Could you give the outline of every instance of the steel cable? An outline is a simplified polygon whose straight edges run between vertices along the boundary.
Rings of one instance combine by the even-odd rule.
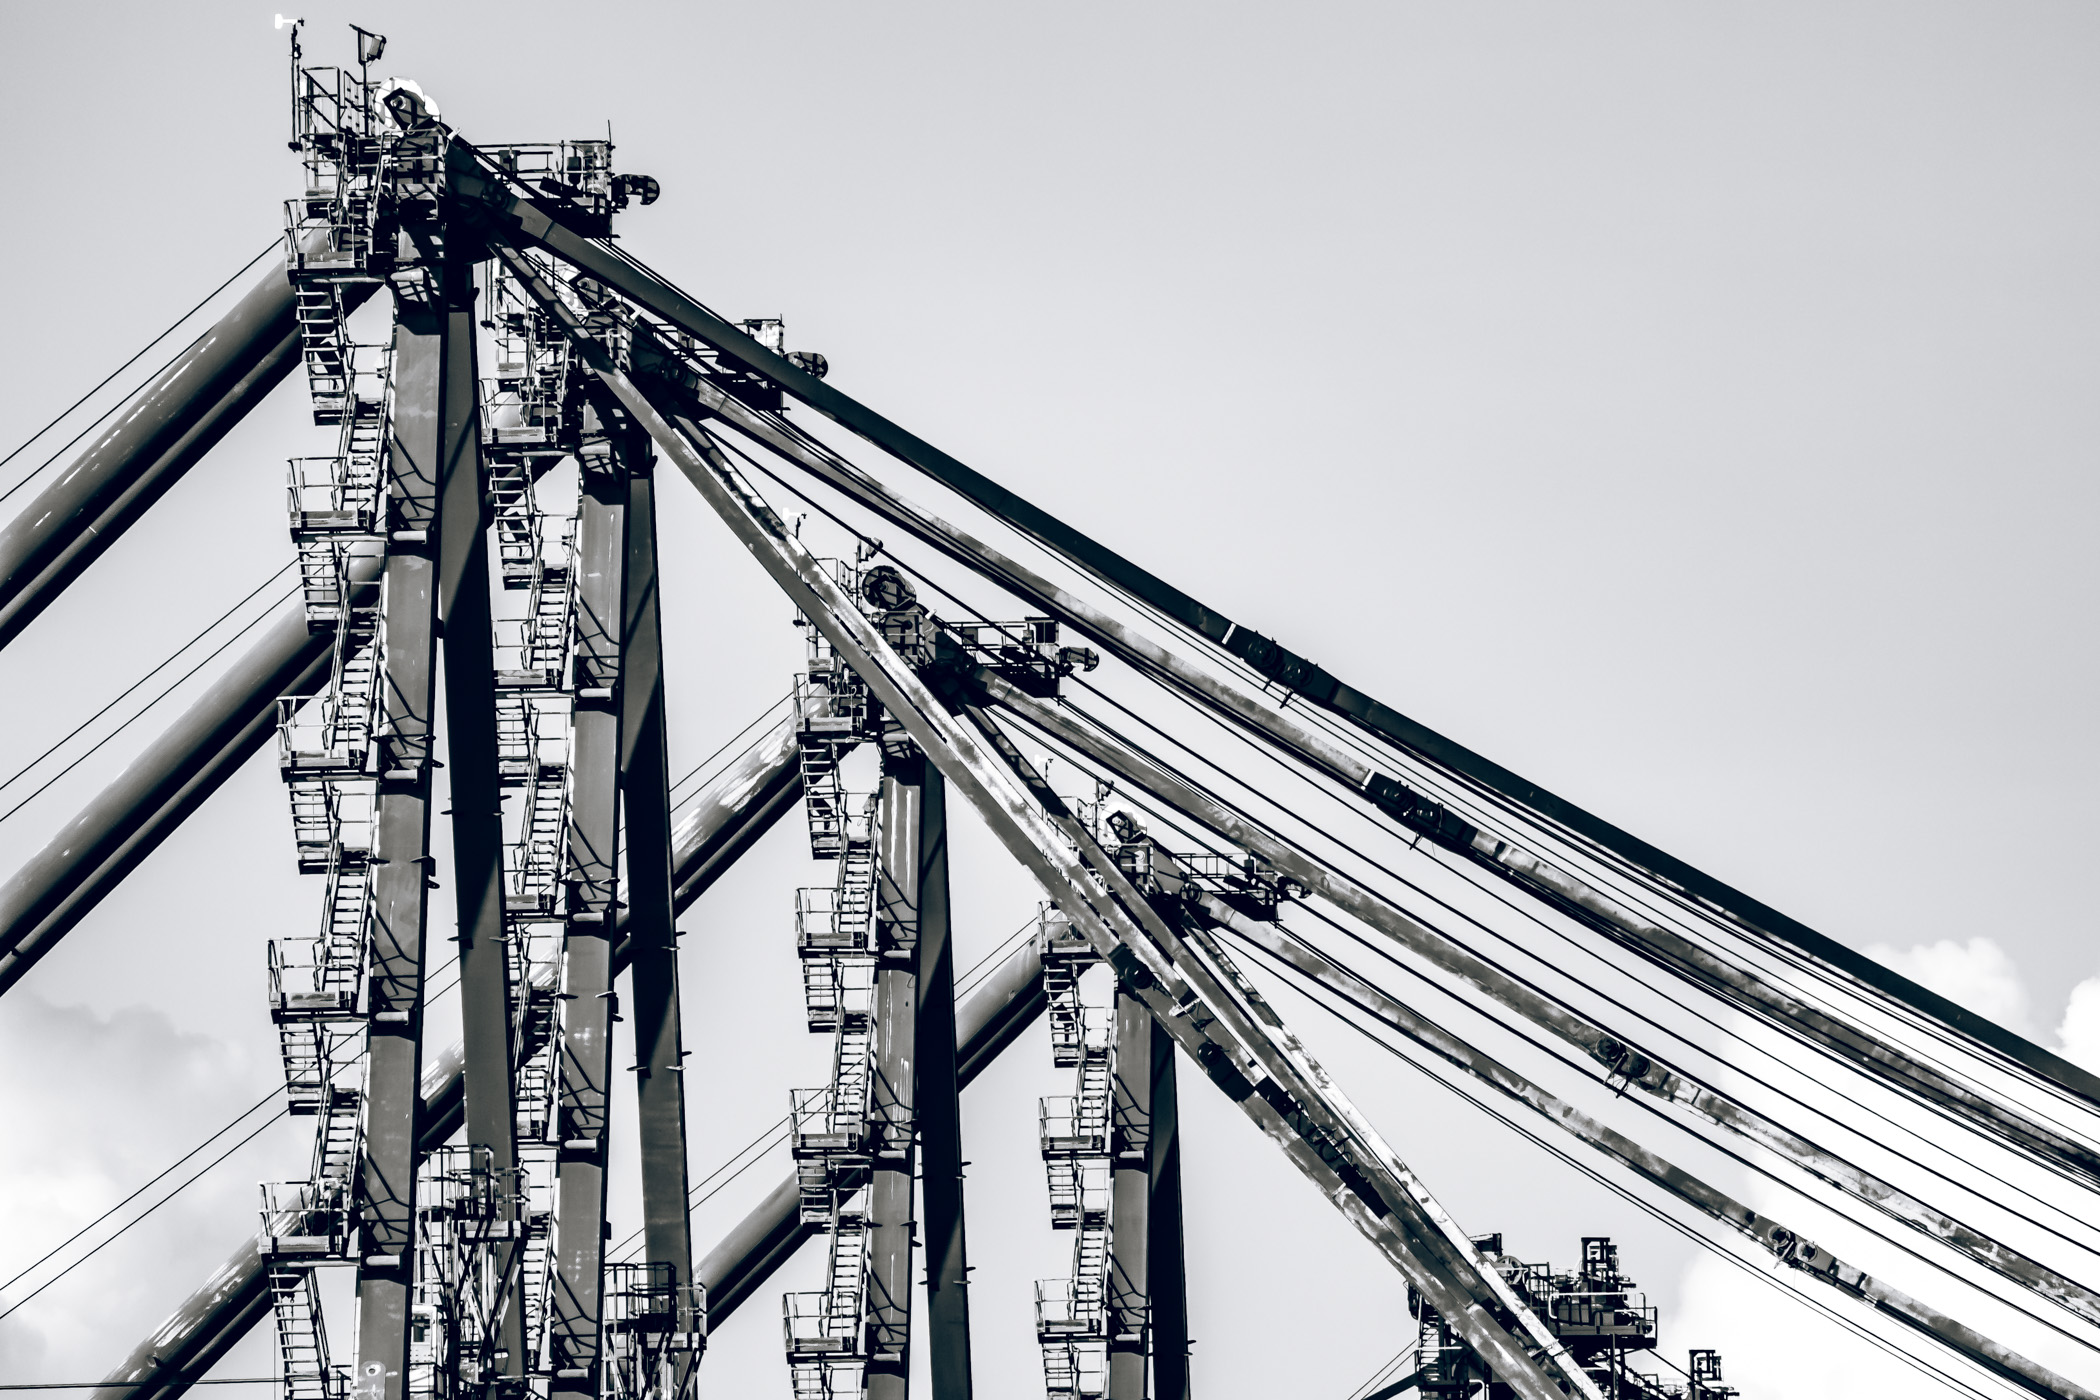
[[[12,786],[39,764],[167,667],[294,566],[294,561],[282,567],[110,701],[41,753],[21,766],[10,776],[0,782],[0,793]],[[119,732],[153,707],[149,704],[112,733]]]
[[[282,240],[273,238],[271,243],[110,374],[0,460],[0,468],[5,466],[140,359],[280,245]],[[23,486],[47,469],[66,451],[122,407],[124,401],[120,400],[95,419],[41,464],[0,494],[0,502],[4,502]],[[201,335],[154,372],[157,377],[202,339]]]
[[[981,623],[989,622],[984,615],[949,590],[936,583],[925,573],[883,546],[879,541],[852,526],[836,513],[797,488],[794,484],[768,468],[761,460],[740,448],[732,441],[725,441],[724,445],[746,464],[806,505],[817,511],[863,544],[875,546],[875,553],[889,558],[897,565],[934,592],[954,602]],[[1482,922],[1476,917],[1465,913],[1362,851],[1344,842],[1327,830],[1311,821],[1271,795],[1256,792],[1256,794],[1285,814],[1346,852],[1366,862],[1372,867],[1425,898],[1429,899],[1443,909],[1511,947],[1527,957],[1543,962],[1537,953],[1509,939],[1507,935]],[[1648,982],[1627,970],[1597,957],[1593,949],[1583,949],[1610,970],[1630,977],[1638,984],[1695,1017],[1726,1039],[1733,1040],[1758,1051],[1775,1062],[1783,1064],[1772,1051],[1702,1012],[1677,999],[1674,995],[1656,984]],[[1587,991],[1677,1041],[1700,1053],[1713,1054],[1687,1039],[1682,1033],[1668,1028],[1644,1013],[1638,1011],[1589,982],[1570,973],[1564,968],[1554,969]],[[1110,735],[1166,769],[1181,776],[1207,795],[1244,817],[1244,811],[1221,797],[1213,790],[1189,777],[1174,765],[1163,760],[1153,753],[1106,726],[1092,716],[1085,717]],[[1755,1075],[1737,1069],[1759,1086],[1777,1094],[1787,1101],[1817,1117],[1830,1122],[1841,1129],[1855,1131],[1827,1110],[1808,1103],[1798,1097]],[[1115,707],[1122,712],[1191,755],[1200,758],[1181,741],[1159,729],[1156,725],[1140,716],[1090,682],[1074,677],[1078,684]],[[2044,1201],[2030,1192],[2007,1181],[2002,1177],[1977,1163],[1957,1156],[1957,1160],[1963,1165],[1994,1182],[2004,1186],[2038,1205],[2064,1215],[2069,1219],[2077,1219],[2050,1202]],[[1252,744],[1251,737],[1237,731],[1171,688],[1161,686],[1185,706],[1228,734],[1260,752],[1266,752]],[[2099,1252],[2093,1244],[2067,1236],[2059,1229],[2035,1219],[2022,1211],[2007,1208],[2009,1213],[2071,1245],[2092,1252]],[[1885,1123],[1898,1128],[1921,1141],[1925,1140],[1913,1130],[1892,1120],[1842,1090],[1826,1085],[1842,1099],[1861,1111]],[[1932,1166],[1905,1152],[1891,1148],[1894,1154],[1907,1163],[1937,1177],[1960,1190],[1975,1192],[1975,1188],[1954,1180],[1947,1173]],[[1501,963],[1487,958],[1461,940],[1453,938],[1444,930],[1437,931],[1457,946],[1482,957],[1484,961],[1542,995],[1547,995],[1543,990],[1526,979],[1521,978]],[[1920,1106],[1932,1110],[1939,1116],[1973,1132],[1978,1131],[1976,1126],[1954,1117],[1938,1107],[1929,1103],[1921,1103]],[[1557,930],[1553,930],[1529,911],[1519,910],[1523,914],[1575,946],[1582,947]],[[1480,886],[1496,898],[1513,909],[1518,907],[1507,899],[1504,891],[1484,885]],[[1305,775],[1299,772],[1299,777],[1313,787],[1314,792],[1320,795],[1329,796]],[[1848,1069],[1855,1069],[1849,1063],[1840,1058],[1825,1052],[1827,1058]],[[1554,1002],[1573,1011],[1562,998],[1551,997]],[[1234,780],[1243,787],[1247,785],[1244,779],[1234,775]],[[2002,1143],[1998,1145],[2017,1151],[2011,1144]],[[2080,1184],[2076,1178],[2066,1177],[2075,1184]],[[1085,716],[1085,711],[1080,711],[1075,708],[1074,712]],[[1228,771],[1221,767],[1216,770],[1222,773]],[[1291,772],[1288,764],[1281,764]],[[1899,1248],[1908,1248],[1899,1244]],[[2038,1163],[2045,1166],[2050,1164]]]
[[[1991,1394],[1948,1372],[1903,1346],[1869,1330],[1793,1284],[1770,1273],[1700,1231],[1658,1208],[1642,1193],[1630,1189],[1577,1158],[1490,1103],[1366,1027],[1317,992],[1316,985],[1287,977],[1282,964],[1269,964],[1309,1000],[1384,1051],[1565,1164],[1733,1266],[1802,1303],[1863,1340],[1951,1388],[1983,1400]],[[1240,944],[1258,956],[1262,951],[1252,945]]]

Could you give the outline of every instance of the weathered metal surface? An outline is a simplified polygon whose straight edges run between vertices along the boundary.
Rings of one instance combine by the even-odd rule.
[[[1869,1304],[2037,1395],[2087,1400],[2093,1392],[2000,1345],[1921,1302],[1841,1262],[1789,1230],[1586,1115],[1276,927],[1250,918],[1207,893],[1197,898],[1203,916],[1238,935],[1470,1075],[1529,1108],[1577,1138],[1702,1213],[1752,1239],[1788,1265]]]
[[[1107,1400],[1148,1400],[1151,1321],[1150,1245],[1153,1019],[1143,998],[1119,987],[1114,1000],[1115,1032],[1111,1093],[1111,1244],[1108,1289],[1109,1366]]]
[[[885,752],[880,790],[875,941],[877,956],[872,1031],[869,1125],[873,1160],[868,1187],[868,1400],[905,1400],[909,1386],[915,1233],[916,1089],[920,960],[919,921],[924,760],[914,752]]]
[[[1685,1112],[1762,1143],[1833,1186],[1983,1264],[2010,1280],[2090,1321],[2100,1321],[2100,1293],[1940,1211],[1751,1109],[1685,1078],[1623,1036],[1597,1027],[1506,975],[1393,904],[1322,865],[1290,841],[1246,821],[1193,786],[1075,719],[1071,710],[1039,701],[991,672],[978,671],[972,678],[1002,706],[1237,846],[1256,853],[1317,894],[1581,1052],[1606,1082],[1638,1089]]]
[[[460,447],[454,439],[463,422],[477,434],[478,386],[454,376],[450,343],[458,336],[472,342],[471,299],[463,311],[450,304],[449,289],[425,285],[396,291],[395,396],[389,463],[389,518],[399,539],[386,554],[383,606],[386,641],[380,711],[380,780],[373,855],[370,1008],[360,1220],[364,1252],[357,1265],[356,1340],[351,1385],[354,1400],[406,1400],[413,1267],[419,1094],[435,706],[437,560],[446,469]]]
[[[301,362],[293,292],[282,261],[272,261],[241,301],[117,411],[110,426],[0,531],[0,647],[4,647]],[[364,302],[373,289],[362,285],[345,289],[346,310]]]
[[[949,887],[945,781],[937,769],[921,763],[918,896],[920,978],[918,996],[914,1101],[919,1124],[928,1308],[924,1331],[934,1400],[970,1400],[973,1391],[965,1201],[957,1053],[958,1036]]]
[[[1155,1022],[1150,1029],[1152,1120],[1148,1153],[1149,1201],[1148,1285],[1151,1299],[1153,1387],[1158,1400],[1190,1400],[1190,1346],[1183,1225],[1179,1134],[1177,1049],[1171,1036]]]
[[[1350,720],[1384,742],[1472,780],[1610,849],[1768,940],[1783,943],[1970,1038],[1974,1043],[2089,1100],[2100,1102],[2100,1078],[1781,913],[1373,699],[1266,637],[1248,630],[784,359],[639,264],[565,228],[555,216],[519,198],[463,143],[457,143],[454,179],[463,195],[478,202],[498,227],[567,261],[786,392],[1056,551],[1096,577],[1239,656],[1270,679]]]
[[[476,336],[455,326],[446,341],[447,460],[443,474],[438,557],[438,605],[444,660],[446,755],[453,860],[452,877],[459,957],[466,1143],[481,1152],[496,1181],[512,1181],[517,1164],[512,992],[505,924],[505,879],[488,541],[491,516],[480,432]],[[487,1248],[508,1297],[502,1304],[495,1345],[502,1375],[521,1381],[527,1358],[522,1307],[517,1305],[519,1251],[511,1241],[495,1240]],[[516,1220],[516,1197],[498,1192],[500,1219]]]
[[[631,472],[628,491],[623,651],[621,788],[627,877],[625,922],[630,949],[645,1260],[666,1270],[668,1279],[683,1290],[694,1280],[688,1204],[688,1150],[679,966],[677,955],[675,853],[669,798],[670,778],[664,683],[654,479],[645,468]],[[695,1333],[703,1322],[681,1292],[678,1327]],[[687,1370],[696,1357],[681,1349],[675,1362]],[[672,1394],[685,1394],[682,1379]]]
[[[499,248],[500,256],[545,311],[569,331],[575,351],[699,491],[781,587],[817,626],[943,774],[969,797],[992,830],[1084,931],[1103,957],[1117,946],[1138,957],[1153,982],[1146,999],[1189,1050],[1227,1078],[1243,1108],[1385,1253],[1522,1395],[1551,1400],[1564,1384],[1593,1397],[1594,1387],[1578,1368],[1560,1362],[1549,1332],[1531,1319],[1536,1356],[1507,1333],[1488,1312],[1487,1300],[1502,1302],[1464,1237],[1448,1241],[1406,1191],[1384,1199],[1355,1190],[1307,1134],[1301,1116],[1277,1105],[1277,1096],[1303,1113],[1304,1101],[1254,1091],[1267,1074],[1235,1036],[1221,1042],[1209,1030],[1230,1008],[1208,1007],[1129,920],[1131,916],[1064,851],[1060,836],[967,731],[958,726],[816,562],[739,479],[704,434],[695,442],[681,435],[592,341],[524,259]],[[1420,1227],[1405,1230],[1388,1220],[1416,1216]],[[1518,1302],[1513,1312],[1523,1319],[1530,1311]],[[1099,877],[1114,882],[1112,864]]]
[[[548,1351],[553,1395],[594,1396],[599,1386],[607,1163],[610,1146],[610,1093],[613,980],[611,948],[616,913],[619,762],[621,755],[620,697],[628,480],[609,437],[613,426],[587,406],[585,432],[604,441],[598,470],[585,469],[578,507],[574,663],[577,698],[574,713],[560,1032],[559,1143]]]

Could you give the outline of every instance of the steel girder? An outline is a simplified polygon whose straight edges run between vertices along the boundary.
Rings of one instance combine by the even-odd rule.
[[[549,212],[516,194],[464,141],[454,146],[453,184],[463,199],[478,203],[502,237],[547,250],[812,408],[954,491],[1104,581],[1244,660],[1274,682],[1340,716],[1384,742],[1488,788],[1503,797],[1622,856],[1718,912],[1930,1017],[1982,1047],[2089,1101],[2100,1103],[2100,1077],[1891,970],[1381,703],[1261,634],[1238,624],[757,343],[746,333],[609,245],[577,234]]]
[[[906,1400],[909,1389],[913,1264],[916,1242],[914,1183],[917,1152],[916,1072],[921,980],[920,901],[925,760],[908,746],[885,742],[879,800],[874,945],[876,952],[868,1123],[871,1164],[867,1186],[869,1358],[866,1371],[867,1400]]]
[[[1547,1117],[1710,1217],[1740,1230],[1779,1257],[2037,1394],[2079,1398],[2090,1393],[1928,1306],[1835,1260],[1827,1253],[1576,1111],[1409,1010],[1385,993],[1325,964],[1317,956],[1211,898],[1202,905],[1206,915],[1345,995],[1375,1016]],[[980,672],[977,678],[1003,707],[1236,848],[1254,853],[1288,876],[1528,1019],[1595,1058],[1597,1032],[1470,956],[1433,936],[1403,912],[1341,878],[1274,834],[1240,820],[1181,780],[1072,719],[1066,711],[1025,695],[996,676]]]
[[[874,513],[1070,626],[1143,675],[1162,683],[1332,781],[1417,839],[1424,835],[1680,976],[1784,1027],[1883,1081],[2093,1180],[2100,1180],[2100,1159],[2089,1147],[2029,1113],[1979,1094],[1942,1069],[1808,1004],[1750,971],[1713,956],[1694,942],[1641,917],[1579,877],[1509,841],[1460,820],[1337,743],[1227,679],[1214,675],[970,534],[933,515],[771,418],[701,380],[677,392]]]
[[[1957,1220],[1737,1102],[1675,1073],[1660,1059],[1582,1019],[1479,958],[1390,902],[1326,867],[1293,842],[1243,819],[1215,799],[1074,717],[1072,710],[1038,701],[997,675],[979,670],[971,678],[1001,707],[1240,849],[1252,852],[1322,897],[1577,1051],[1608,1082],[1652,1096],[1690,1116],[1736,1133],[1790,1160],[1819,1179],[2088,1321],[2100,1320],[2100,1294]],[[1630,1077],[1619,1072],[1618,1065],[1645,1065]]]
[[[647,470],[630,475],[626,528],[625,600],[622,629],[622,725],[621,790],[627,879],[625,923],[631,955],[635,1064],[646,1261],[666,1270],[679,1300],[677,1331],[694,1332],[700,1323],[684,1291],[693,1281],[687,1174],[688,1150],[675,901],[675,878],[657,544],[655,481]],[[683,1350],[676,1357],[681,1379],[673,1395],[685,1394],[683,1378],[696,1357]]]
[[[934,1400],[971,1400],[973,1388],[958,1067],[955,1047],[958,1043],[948,863],[945,779],[920,760],[917,896],[919,959],[916,1059],[914,1065],[914,1101],[919,1129],[928,1309],[925,1332]]]
[[[123,406],[108,429],[0,532],[0,647],[4,647],[301,362],[294,293],[282,262],[274,263],[229,312]],[[345,290],[345,312],[368,299],[374,288],[361,284]]]
[[[1053,829],[1002,763],[956,721],[770,510],[752,496],[703,432],[697,442],[680,433],[613,362],[525,258],[499,246],[496,253],[546,314],[564,327],[576,352],[689,480],[951,783],[963,791],[999,839],[1086,934],[1099,956],[1131,964],[1123,976],[1177,1040],[1491,1364],[1526,1400],[1552,1400],[1568,1391],[1595,1398],[1595,1386],[1507,1284],[1490,1269],[1382,1142],[1366,1141],[1364,1124],[1334,1110],[1335,1092],[1255,1024],[1204,969],[1177,953],[1178,944],[1096,848],[1084,864],[1064,849],[1073,832]],[[1491,1309],[1516,1318],[1524,1343],[1500,1324]]]
[[[421,1073],[436,709],[437,630],[444,506],[461,469],[478,477],[479,425],[470,268],[448,262],[396,280],[395,401],[388,456],[389,538],[383,592],[384,672],[380,695],[379,786],[373,826],[369,1003],[357,1233],[365,1248],[356,1265],[356,1337],[350,1390],[356,1400],[404,1400],[408,1388]]]

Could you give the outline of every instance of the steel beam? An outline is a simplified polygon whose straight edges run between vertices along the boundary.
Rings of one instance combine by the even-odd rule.
[[[626,520],[626,566],[623,641],[622,806],[624,811],[627,925],[630,948],[645,1258],[668,1272],[668,1281],[683,1291],[693,1282],[687,1179],[688,1154],[671,815],[654,483],[645,455],[632,463]],[[680,1294],[678,1330],[691,1333],[704,1323]],[[682,1350],[677,1355],[681,1378],[673,1394],[682,1394],[693,1353]]]
[[[0,648],[17,636],[64,588],[106,550],[301,361],[294,295],[282,262],[273,262],[240,302],[116,413],[112,425],[0,531]],[[346,289],[346,310],[369,298],[372,287]]]
[[[1290,841],[1242,817],[1223,803],[1080,721],[1069,707],[1047,705],[987,671],[973,677],[1000,706],[1235,846],[1255,853],[1323,898],[1580,1052],[1616,1089],[1639,1089],[1688,1115],[1748,1138],[1793,1162],[1826,1183],[1962,1254],[2087,1321],[2100,1321],[2100,1293],[1946,1214],[1763,1115],[1713,1090],[1675,1073],[1660,1056],[1585,1020],[1509,976],[1389,901],[1332,870]]]
[[[1196,903],[1204,918],[1240,937],[1476,1079],[1541,1116],[1696,1211],[1745,1235],[1788,1265],[1867,1304],[2000,1377],[2049,1400],[2100,1400],[2093,1392],[2008,1349],[1882,1281],[1866,1275],[1767,1216],[1757,1212],[1586,1115],[1279,928],[1253,920],[1212,896],[1202,895]]]
[[[905,1400],[909,1386],[915,1216],[913,1207],[916,1147],[915,1076],[918,1037],[922,807],[925,760],[900,736],[885,738],[880,800],[875,927],[877,958],[872,1019],[872,1073],[869,1110],[872,1167],[867,1188],[869,1361],[866,1376],[868,1400]]]
[[[1177,1054],[1174,1042],[1162,1026],[1151,1024],[1151,1128],[1148,1153],[1149,1195],[1148,1289],[1151,1306],[1152,1393],[1156,1400],[1188,1400],[1190,1367],[1178,1120]]]
[[[792,718],[752,747],[751,755],[737,768],[680,809],[673,825],[673,848],[680,853],[675,870],[674,907],[683,909],[742,855],[752,841],[770,829],[771,823],[801,801],[801,786],[795,730]],[[763,814],[725,825],[725,813],[732,811]],[[727,834],[702,842],[696,833],[713,829]]]
[[[1124,902],[1128,882],[1094,849],[1083,863],[1064,849],[1073,832],[1054,828],[982,743],[957,724],[825,571],[738,477],[709,437],[683,437],[581,326],[525,259],[497,250],[538,304],[566,330],[575,351],[683,472],[789,597],[813,622],[949,780],[963,790],[999,839],[1069,914],[1101,956],[1135,960],[1150,980],[1141,992],[1161,1019],[1280,1148],[1528,1400],[1554,1400],[1565,1386],[1594,1400],[1595,1388],[1526,1307],[1455,1229],[1413,1177],[1354,1120],[1321,1127],[1337,1098],[1327,1086],[1308,1087],[1294,1051],[1278,1046],[1237,1007],[1209,975],[1168,952],[1180,945]],[[1491,1306],[1510,1313],[1530,1342],[1522,1344],[1492,1316]]]
[[[545,210],[521,198],[462,141],[455,146],[455,181],[463,194],[478,201],[504,235],[547,250],[997,517],[1117,589],[1242,659],[1277,684],[1335,713],[1395,748],[1488,788],[1561,826],[1602,845],[1775,942],[1785,944],[1968,1037],[1973,1043],[2090,1101],[2100,1103],[2099,1077],[1818,932],[1349,686],[1313,663],[1225,616],[762,346],[739,328],[607,244],[578,235]]]
[[[1077,630],[1114,656],[1330,779],[1418,839],[1423,835],[1700,987],[1767,1019],[1871,1075],[2090,1179],[2100,1180],[2100,1156],[2088,1145],[2015,1106],[1998,1101],[1894,1044],[1803,1001],[1758,975],[1643,917],[1563,867],[1461,819],[1268,701],[1192,662],[994,548],[920,508],[779,421],[742,403],[703,380],[677,390],[704,409],[923,541]]]
[[[1107,1400],[1147,1400],[1151,1308],[1148,1262],[1150,1245],[1153,1019],[1143,997],[1119,985],[1114,1001],[1115,1033],[1112,1083],[1110,1261],[1107,1304],[1108,1350]]]
[[[554,1396],[596,1396],[601,1364],[606,1172],[610,1142],[610,1045],[614,998],[611,949],[618,888],[616,843],[621,725],[620,695],[628,478],[612,424],[598,407],[587,403],[576,553],[575,705],[561,1009],[561,1067],[554,1287],[550,1308],[550,1360]]]
[[[511,971],[505,924],[505,873],[488,548],[491,514],[478,420],[476,337],[469,319],[450,324],[445,344],[448,457],[440,516],[437,601],[443,641],[446,736],[464,1059],[465,1142],[500,1184],[518,1180]],[[517,1290],[519,1250],[510,1240],[491,1240],[486,1246],[499,1286],[495,1349],[494,1373],[521,1383],[528,1354]],[[495,1196],[500,1219],[517,1219],[517,1195],[499,1188]]]
[[[972,1385],[964,1172],[962,1155],[951,913],[949,894],[945,779],[923,760],[919,802],[919,977],[914,1099],[919,1125],[928,1311],[924,1328],[933,1400],[971,1400]]]
[[[380,781],[375,818],[364,1144],[359,1216],[355,1358],[350,1384],[353,1400],[406,1400],[414,1258],[420,1064],[429,875],[438,579],[436,552],[448,479],[478,434],[478,386],[456,374],[454,340],[474,337],[470,283],[461,288],[463,269],[406,276],[396,283],[395,386],[387,515],[391,538],[384,568],[384,663],[378,732]]]
[[[328,682],[331,637],[309,631],[300,603],[295,600],[270,618],[259,641],[156,740],[0,888],[0,995],[9,989],[274,734],[278,695],[315,693]]]

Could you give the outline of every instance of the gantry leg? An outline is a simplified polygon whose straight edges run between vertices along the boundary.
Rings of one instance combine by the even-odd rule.
[[[1154,1020],[1151,1029],[1151,1128],[1149,1150],[1150,1189],[1147,1279],[1151,1304],[1153,1375],[1154,1400],[1189,1400],[1188,1326],[1178,1123],[1178,1099],[1175,1044],[1170,1034]]]
[[[517,1219],[517,1165],[511,972],[505,935],[503,845],[487,534],[490,523],[480,437],[471,417],[454,428],[449,419],[454,403],[464,412],[476,411],[475,340],[469,307],[454,310],[444,349],[449,450],[445,468],[438,555],[438,609],[443,625],[447,753],[460,966],[466,1133],[475,1166],[491,1172],[500,1219]],[[509,1241],[492,1241],[489,1253],[505,1297],[496,1333],[496,1375],[520,1381],[525,1373],[523,1309],[516,1294],[517,1249]]]
[[[910,1322],[914,1233],[914,1075],[919,971],[921,844],[925,762],[895,730],[898,748],[886,743],[881,793],[879,884],[877,904],[873,1090],[870,1117],[873,1157],[868,1196],[870,1357],[867,1368],[868,1400],[902,1400],[908,1394]]]
[[[945,782],[931,765],[923,765],[919,829],[919,923],[918,1052],[914,1103],[920,1127],[923,1214],[928,1304],[926,1335],[934,1400],[971,1400],[972,1388],[964,1197],[956,1045],[956,1013],[948,879]]]
[[[1150,1243],[1149,1216],[1151,1181],[1149,1151],[1152,1123],[1153,1019],[1144,1001],[1119,987],[1115,999],[1116,1040],[1113,1060],[1111,1252],[1107,1324],[1109,1336],[1108,1400],[1145,1400],[1147,1393],[1147,1347],[1149,1328],[1148,1256]]]
[[[467,380],[457,377],[449,342],[472,339],[471,285],[463,270],[440,287],[435,272],[405,275],[396,284],[395,388],[383,602],[385,644],[372,881],[374,920],[369,968],[370,1022],[360,1216],[362,1252],[357,1271],[357,1343],[351,1385],[357,1400],[404,1400],[414,1257],[417,1126],[429,848],[438,544],[443,477],[463,451],[462,437],[478,435],[478,399],[467,351]]]
[[[625,837],[627,923],[632,949],[632,982],[645,1256],[661,1284],[675,1289],[676,1336],[694,1340],[702,1324],[688,1290],[694,1279],[688,1210],[687,1155],[666,726],[653,483],[646,446],[637,446],[630,469],[627,517],[623,660],[622,790]],[[684,1394],[694,1353],[682,1346],[676,1356],[674,1394]]]
[[[611,949],[616,893],[616,846],[620,720],[619,674],[628,483],[607,424],[592,406],[584,409],[583,490],[579,501],[572,788],[561,1020],[562,1050],[554,1296],[549,1310],[554,1396],[595,1397],[599,1387],[611,1027],[613,1012]]]

